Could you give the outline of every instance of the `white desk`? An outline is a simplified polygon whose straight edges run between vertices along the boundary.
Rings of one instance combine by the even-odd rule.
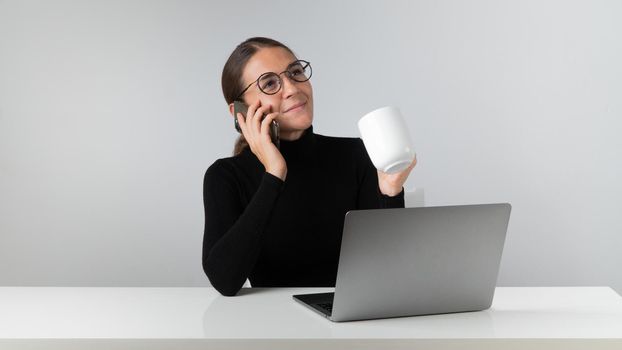
[[[505,348],[588,349],[622,349],[622,297],[607,287],[537,288],[497,288],[492,309],[477,312],[339,323],[331,322],[292,300],[291,294],[332,291],[328,288],[243,289],[238,297],[222,297],[213,288],[127,288],[105,287],[0,287],[0,349],[243,349],[342,349],[346,348],[367,349],[501,349]]]

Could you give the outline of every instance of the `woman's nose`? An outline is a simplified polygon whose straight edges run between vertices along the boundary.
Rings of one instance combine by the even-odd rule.
[[[291,79],[288,75],[284,74],[282,79],[283,89],[283,97],[284,99],[300,91],[297,85],[299,83]]]

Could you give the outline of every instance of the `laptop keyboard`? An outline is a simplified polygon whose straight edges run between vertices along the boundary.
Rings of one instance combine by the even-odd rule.
[[[332,302],[330,303],[317,303],[316,305],[321,308],[327,311],[329,313],[327,314],[332,314],[332,306],[333,306]]]

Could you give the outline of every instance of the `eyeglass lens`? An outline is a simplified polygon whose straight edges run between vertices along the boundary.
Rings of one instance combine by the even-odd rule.
[[[289,78],[297,82],[303,82],[309,80],[311,72],[310,64],[307,62],[301,61],[293,62],[284,73],[288,75]],[[282,81],[279,75],[272,72],[263,74],[258,81],[258,85],[261,90],[262,91],[267,94],[273,94],[279,91],[282,85]]]

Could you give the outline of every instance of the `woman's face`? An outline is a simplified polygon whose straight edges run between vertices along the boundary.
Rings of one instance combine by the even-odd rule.
[[[242,97],[245,103],[250,105],[260,100],[262,106],[271,105],[271,112],[282,112],[276,119],[280,126],[280,137],[287,140],[293,140],[299,138],[305,130],[312,124],[313,116],[313,95],[310,81],[296,82],[292,80],[285,74],[281,74],[282,86],[276,94],[268,95],[264,93],[254,84],[246,91]],[[247,63],[243,71],[242,80],[244,87],[257,80],[260,75],[267,72],[279,73],[285,71],[290,64],[298,59],[280,46],[271,48],[260,48]]]

